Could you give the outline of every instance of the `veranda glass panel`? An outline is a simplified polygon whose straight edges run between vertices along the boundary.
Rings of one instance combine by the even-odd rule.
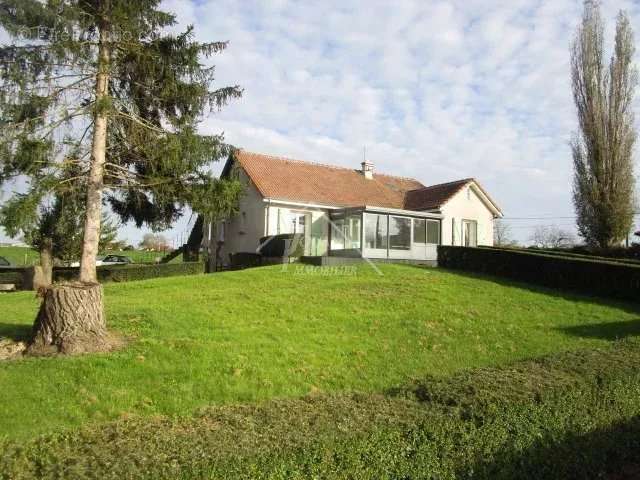
[[[371,214],[365,214],[365,247],[371,249],[387,249],[387,215]]]
[[[389,248],[395,250],[411,250],[411,218],[397,217],[389,216]]]
[[[331,221],[331,250],[341,250],[345,248],[345,237],[344,233],[345,221],[344,219],[336,219]]]
[[[414,219],[413,230],[413,242],[422,244],[426,243],[427,239],[427,231],[426,233],[427,224],[426,220],[422,219]]]
[[[345,228],[347,235],[347,242],[346,248],[351,249],[361,249],[361,214],[356,214],[348,217],[346,222]]]

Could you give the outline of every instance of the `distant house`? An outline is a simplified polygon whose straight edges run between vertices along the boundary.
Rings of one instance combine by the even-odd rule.
[[[372,163],[362,162],[360,170],[312,163],[239,150],[225,165],[222,175],[237,174],[246,185],[246,193],[240,203],[238,215],[216,225],[204,225],[205,237],[218,245],[220,257],[227,260],[230,253],[257,252],[261,238],[281,234],[299,234],[304,240],[304,254],[310,256],[338,256],[429,261],[435,261],[437,244],[474,246],[493,244],[493,219],[503,216],[501,210],[477,181],[470,178],[427,187],[415,179],[376,173]]]

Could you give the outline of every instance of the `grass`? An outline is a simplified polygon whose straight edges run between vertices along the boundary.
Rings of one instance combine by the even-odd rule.
[[[40,436],[28,441],[0,442],[0,478],[15,480],[38,478],[109,479],[134,478],[165,479],[324,479],[419,478],[495,480],[522,479],[610,478],[608,473],[621,471],[623,466],[637,463],[640,441],[640,342],[620,341],[610,347],[559,353],[502,366],[467,370],[443,379],[430,378],[383,394],[316,394],[297,399],[272,400],[259,404],[215,406],[201,409],[196,416],[171,419],[140,417],[86,426],[75,431]]]
[[[0,364],[0,432],[10,439],[23,439],[48,431],[140,415],[189,416],[207,405],[258,402],[273,398],[296,397],[315,392],[381,391],[430,374],[442,378],[473,367],[493,366],[555,352],[608,345],[614,338],[638,335],[640,306],[621,302],[608,302],[469,275],[408,266],[385,265],[380,276],[365,266],[353,276],[298,274],[296,268],[269,267],[236,272],[104,285],[110,327],[132,338],[127,348],[114,354],[69,358],[27,359]],[[38,303],[30,292],[0,296],[0,336],[27,336]]]
[[[0,247],[0,256],[7,258],[13,265],[20,266],[29,266],[38,264],[39,260],[39,254],[37,251],[27,247]],[[123,255],[128,257],[135,263],[155,263],[158,258],[162,258],[166,254],[161,252],[151,252],[139,250],[132,250],[122,251],[114,250],[100,253],[100,257],[110,254]],[[177,258],[172,260],[171,263],[183,261],[180,254]]]

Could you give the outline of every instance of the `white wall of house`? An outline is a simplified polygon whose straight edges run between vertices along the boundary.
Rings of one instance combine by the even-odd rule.
[[[229,262],[229,253],[248,252],[255,252],[258,245],[259,239],[265,235],[265,205],[261,195],[243,170],[239,170],[239,179],[245,186],[245,192],[239,203],[239,213],[230,219],[224,222],[224,227],[218,224],[215,234],[215,239],[218,240],[224,237],[225,243],[221,251],[221,257],[224,263]]]
[[[493,213],[483,200],[481,199],[481,195],[474,185],[472,184],[466,186],[446,203],[440,210],[444,216],[442,223],[442,244],[459,246],[463,245],[463,220],[475,220],[477,223],[477,245],[493,246],[494,217]]]

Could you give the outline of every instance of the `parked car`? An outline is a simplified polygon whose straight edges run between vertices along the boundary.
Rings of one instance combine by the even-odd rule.
[[[124,265],[133,263],[129,257],[120,255],[107,255],[104,259],[100,261],[99,265]]]
[[[12,266],[11,262],[4,257],[0,256],[0,268],[7,268],[12,267]]]
[[[120,255],[108,255],[101,259],[96,260],[96,266],[124,265],[132,264],[133,262],[129,257]],[[72,267],[79,267],[81,262],[74,262],[69,265]]]

